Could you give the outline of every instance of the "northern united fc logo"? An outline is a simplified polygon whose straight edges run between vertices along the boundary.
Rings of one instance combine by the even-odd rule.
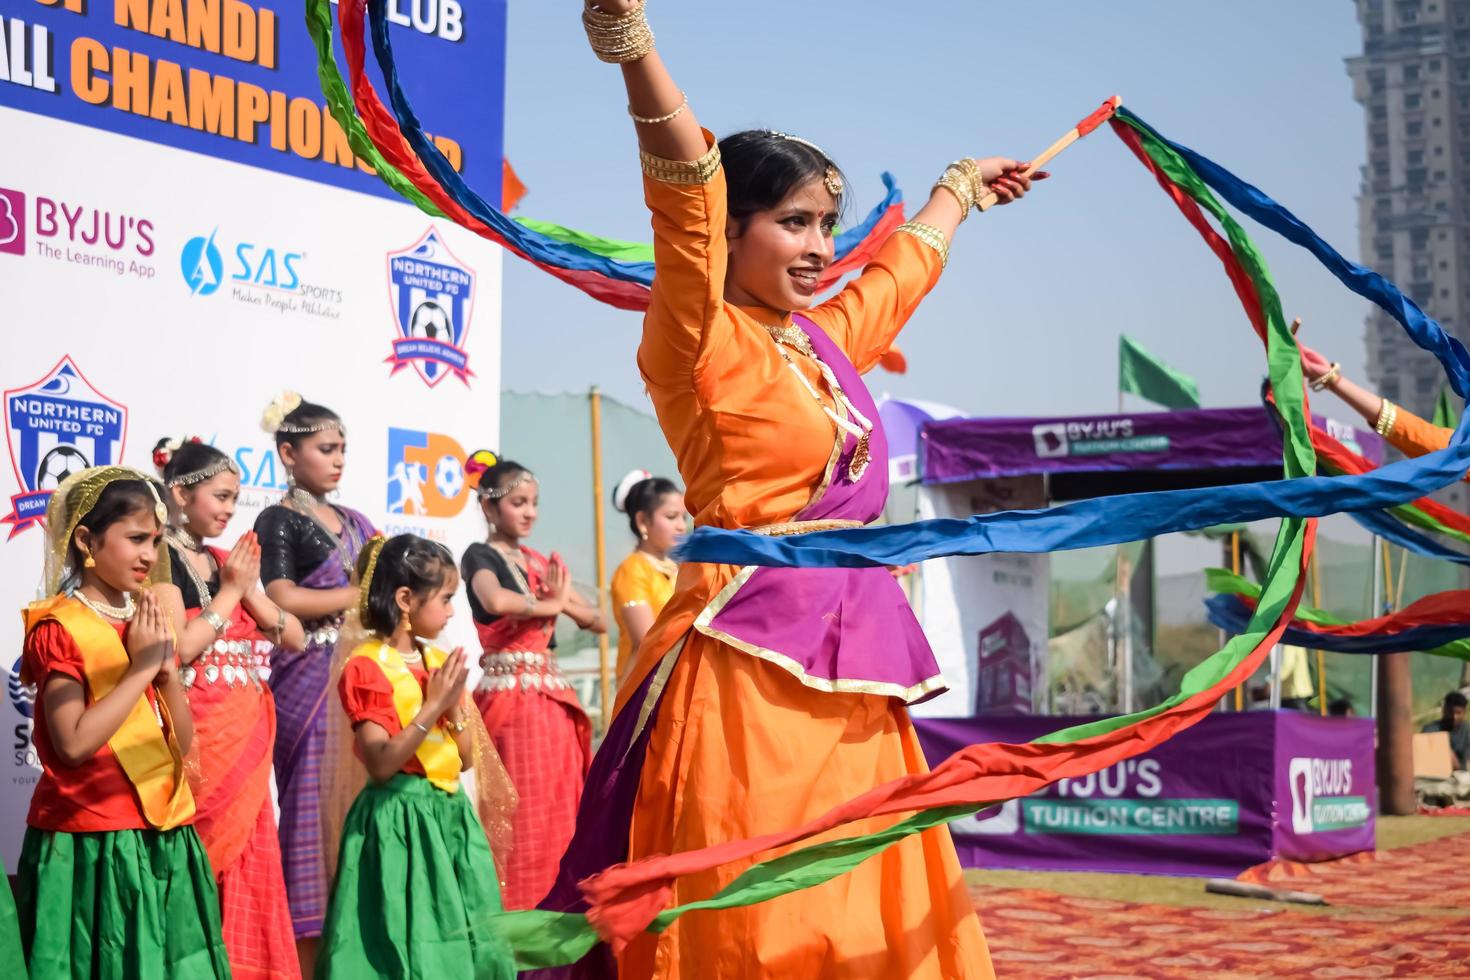
[[[21,388],[4,391],[5,422],[8,450],[21,492],[11,497],[11,513],[0,518],[0,524],[12,524],[9,538],[42,521],[52,492],[68,475],[91,466],[114,464],[120,460],[126,431],[127,408],[95,390],[68,355],[39,380]]]
[[[431,227],[414,246],[387,254],[390,294],[397,337],[393,343],[393,352],[386,360],[394,373],[411,365],[431,388],[451,373],[467,385],[471,373],[464,348],[472,314],[476,274],[450,252],[437,229]]]

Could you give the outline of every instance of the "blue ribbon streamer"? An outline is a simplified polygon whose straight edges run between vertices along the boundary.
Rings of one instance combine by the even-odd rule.
[[[597,272],[609,278],[651,286],[655,269],[652,262],[628,262],[611,259],[571,243],[561,242],[514,222],[473,190],[424,131],[400,81],[392,50],[385,0],[368,0],[369,34],[387,93],[401,132],[429,172],[451,198],[527,256],[550,265],[573,270]],[[886,190],[883,200],[857,225],[844,231],[834,241],[834,261],[841,260],[869,235],[890,208],[902,201],[902,195],[891,173],[881,175]]]
[[[728,564],[815,567],[854,567],[907,564],[932,558],[1000,552],[1038,553],[1115,544],[1220,524],[1285,517],[1314,517],[1346,511],[1373,522],[1368,513],[1413,501],[1460,480],[1470,467],[1470,413],[1466,413],[1447,448],[1353,477],[1314,477],[1188,490],[1134,494],[1080,501],[1044,510],[1006,512],[961,519],[941,519],[894,526],[818,532],[779,538],[710,527],[698,527],[676,550],[678,560]],[[1205,182],[1241,212],[1311,252],[1348,288],[1380,306],[1400,323],[1418,346],[1434,354],[1462,398],[1470,391],[1470,353],[1387,279],[1346,259],[1272,198],[1190,149],[1158,137],[1187,160]],[[1382,527],[1383,535],[1418,550],[1434,542],[1410,538],[1408,529]]]
[[[1283,635],[1281,642],[1297,646],[1337,653],[1367,655],[1432,650],[1452,642],[1470,637],[1470,623],[1453,625],[1418,626],[1397,631],[1357,636],[1337,636],[1289,626]],[[1251,616],[1251,608],[1236,595],[1215,595],[1204,599],[1209,623],[1232,634],[1244,633]]]

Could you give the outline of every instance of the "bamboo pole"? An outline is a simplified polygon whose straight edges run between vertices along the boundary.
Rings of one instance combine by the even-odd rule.
[[[1240,531],[1231,531],[1231,558],[1232,572],[1238,577],[1241,573],[1241,550]],[[1236,686],[1234,693],[1234,705],[1237,712],[1244,711],[1244,682]]]
[[[604,618],[604,622],[611,626],[612,620],[608,610],[605,523],[605,514],[603,502],[603,473],[601,395],[597,386],[592,386],[589,393],[592,456],[593,496],[595,538],[596,605]],[[598,636],[600,689],[599,730],[605,734],[609,723],[612,707],[610,633],[605,630]]]
[[[1319,648],[1315,652],[1319,706],[1319,716],[1326,717],[1328,713],[1325,652]],[[1311,580],[1313,599],[1313,606],[1319,610],[1322,609],[1322,585],[1318,551],[1314,549],[1311,561]]]
[[[1026,176],[1030,176],[1079,139],[1089,134],[1113,115],[1122,103],[1120,96],[1114,95],[1103,103],[1101,107],[1080,122],[1029,162],[1030,166],[1024,172]],[[974,207],[980,211],[984,211],[995,205],[999,199],[997,194],[991,192],[975,202]]]

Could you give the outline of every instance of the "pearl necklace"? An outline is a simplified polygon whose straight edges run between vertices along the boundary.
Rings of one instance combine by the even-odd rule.
[[[114,606],[98,600],[93,600],[78,590],[72,593],[72,597],[102,617],[125,622],[132,620],[136,612],[136,603],[131,593],[124,593],[124,602],[122,606]]]

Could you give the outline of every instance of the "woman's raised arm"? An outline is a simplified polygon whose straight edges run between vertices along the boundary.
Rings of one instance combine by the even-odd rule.
[[[708,144],[683,92],[677,86],[653,45],[653,36],[645,18],[645,0],[601,0],[596,4],[584,5],[584,25],[594,51],[601,60],[621,66],[628,98],[628,112],[634,118],[641,149],[656,157],[679,162],[696,161],[708,152]]]

